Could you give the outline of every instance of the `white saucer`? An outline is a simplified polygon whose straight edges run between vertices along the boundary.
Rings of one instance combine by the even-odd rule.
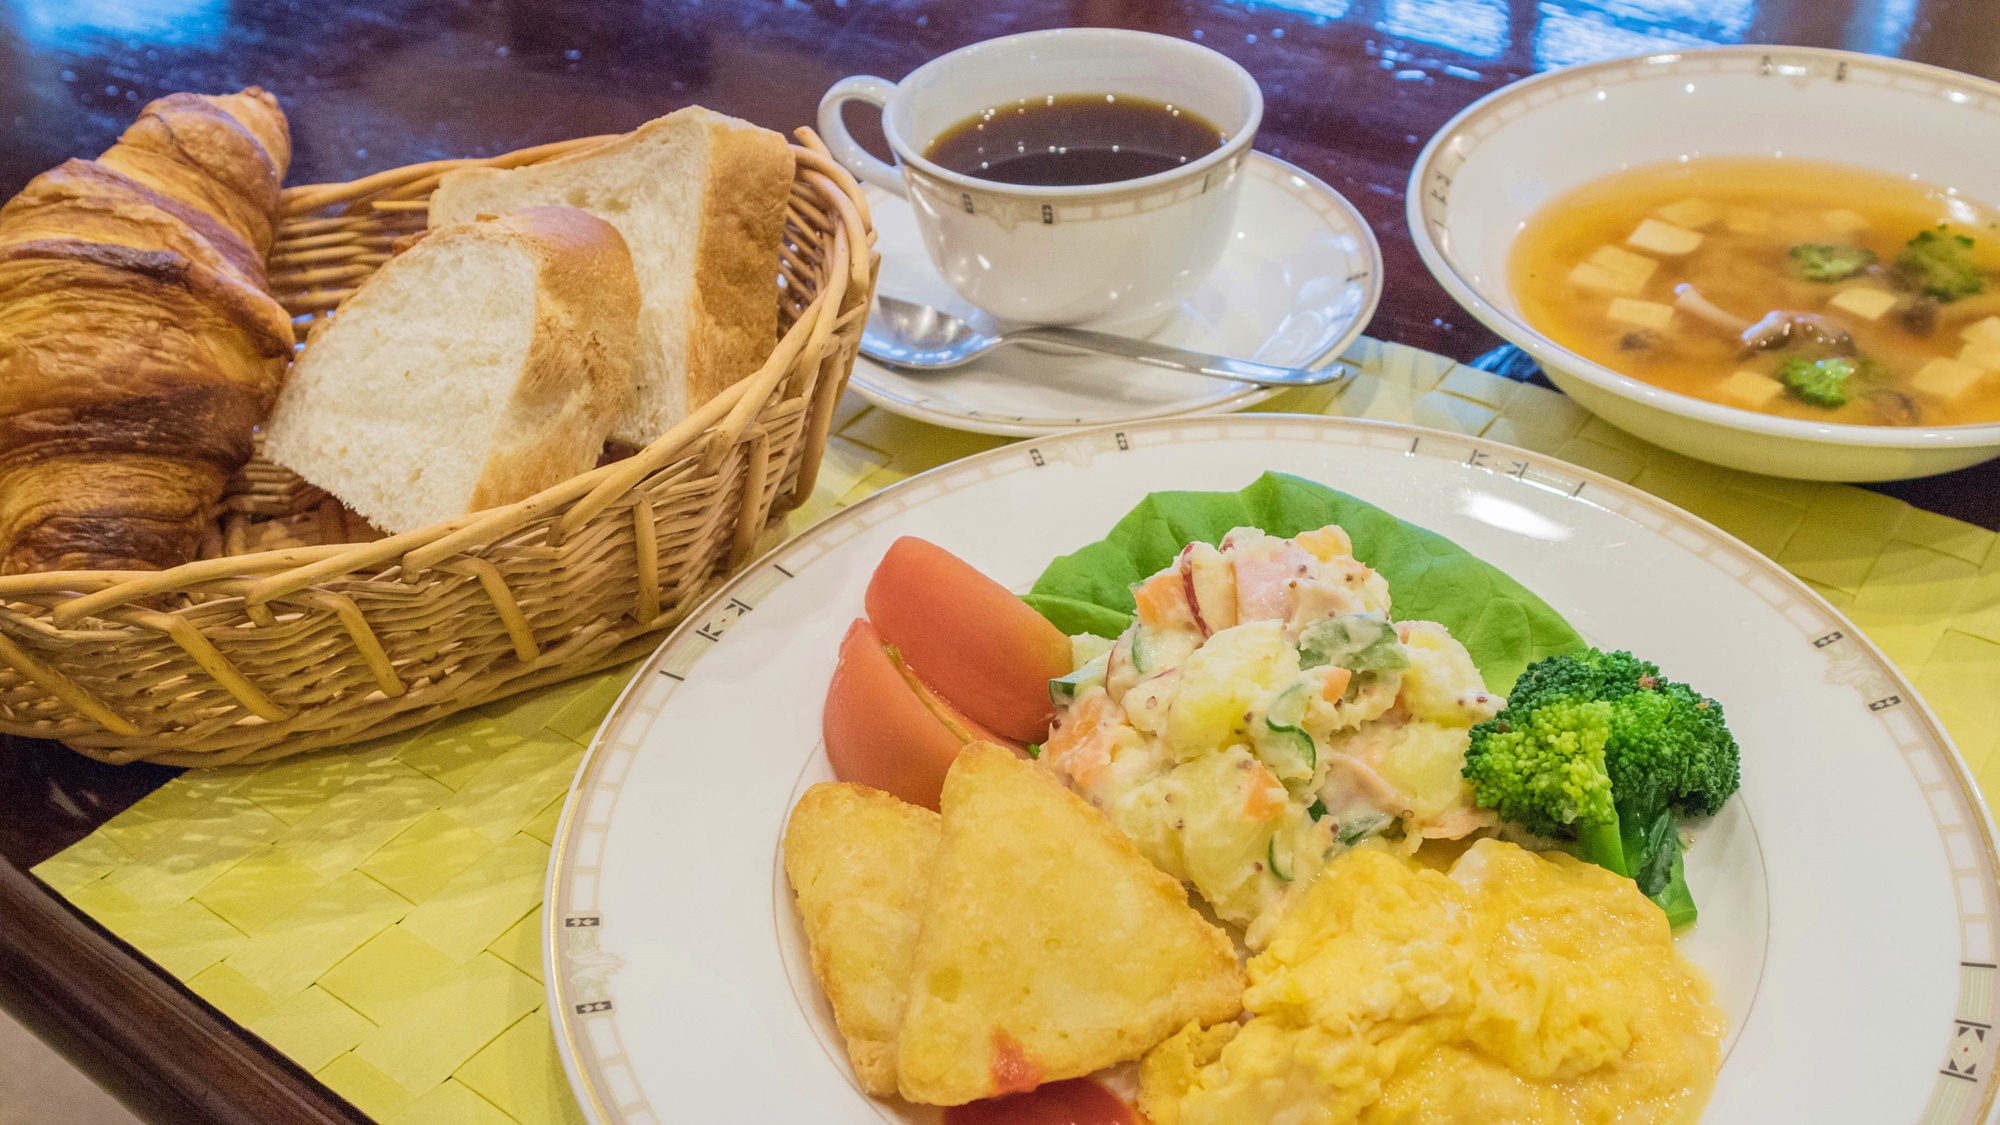
[[[1363,333],[1383,290],[1380,250],[1364,219],[1345,198],[1311,174],[1263,153],[1247,161],[1235,236],[1210,278],[1151,339],[1224,355],[1292,367],[1317,367],[1329,362]],[[863,398],[894,413],[953,429],[1010,436],[1036,436],[1136,420],[1241,409],[1279,393],[1234,382],[1182,374],[1116,358],[1052,353],[1018,346],[1002,349],[962,368],[930,373],[901,372],[858,358],[849,385]],[[877,288],[884,294],[936,306],[988,326],[993,319],[958,296],[934,269],[923,248],[908,202],[871,186],[867,189],[883,263]]]

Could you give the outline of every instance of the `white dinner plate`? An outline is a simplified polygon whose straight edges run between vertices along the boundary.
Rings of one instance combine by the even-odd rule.
[[[1020,591],[1055,557],[1098,539],[1150,490],[1239,488],[1272,469],[1335,486],[1449,538],[1509,573],[1558,609],[1592,644],[1636,650],[1723,702],[1743,748],[1742,791],[1696,835],[1687,875],[1703,914],[1680,948],[1709,974],[1730,1023],[1726,1059],[1704,1120],[1715,1124],[1968,1125],[1985,1120],[1993,1103],[1995,854],[1992,822],[1960,758],[1907,681],[1846,619],[1777,565],[1712,526],[1630,486],[1533,453],[1415,427],[1324,417],[1252,415],[1159,421],[1016,444],[915,477],[826,520],[743,572],[686,621],[640,671],[594,741],[565,807],[545,899],[547,980],[558,1042],[579,1098],[598,1124],[936,1121],[936,1113],[860,1095],[816,983],[777,853],[786,815],[804,786],[831,777],[819,744],[821,705],[842,635],[885,548],[903,534],[927,537]]]
[[[1365,220],[1338,192],[1298,167],[1254,151],[1247,162],[1234,233],[1218,266],[1170,320],[1147,338],[1212,353],[1290,367],[1315,368],[1331,362],[1364,331],[1383,289],[1379,248]],[[1278,391],[1152,367],[1134,361],[1016,346],[1001,349],[960,368],[929,373],[903,372],[857,358],[849,385],[865,399],[891,412],[954,429],[1011,436],[1037,436],[1141,419],[1241,409],[1272,397]],[[881,293],[938,307],[990,329],[994,320],[956,294],[928,260],[908,202],[872,186],[867,191],[882,260],[878,289]]]

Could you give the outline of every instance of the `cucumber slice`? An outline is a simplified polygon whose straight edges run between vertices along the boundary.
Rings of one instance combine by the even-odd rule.
[[[1159,673],[1185,662],[1200,644],[1199,639],[1183,630],[1155,630],[1136,623],[1131,632],[1130,652],[1134,667],[1144,676]]]
[[[1280,779],[1293,781],[1309,779],[1316,768],[1316,749],[1312,738],[1301,726],[1307,707],[1311,685],[1304,683],[1295,683],[1274,697],[1267,707],[1256,741],[1258,755]]]
[[[1403,670],[1410,665],[1392,625],[1385,617],[1372,614],[1333,617],[1315,624],[1300,634],[1298,643],[1301,670],[1332,664],[1358,672]]]
[[[1266,721],[1262,734],[1256,740],[1257,755],[1281,781],[1297,781],[1309,779],[1316,768],[1316,749],[1311,736],[1301,728],[1273,726]]]
[[[1049,684],[1049,695],[1052,703],[1059,708],[1070,706],[1093,686],[1101,686],[1104,682],[1109,655],[1108,651],[1093,658],[1066,676],[1050,679]]]
[[[1389,825],[1391,819],[1383,815],[1358,817],[1338,827],[1337,838],[1341,845],[1351,847],[1365,838],[1379,833]]]
[[[1087,633],[1077,635],[1070,637],[1073,668],[1081,667],[1097,657],[1107,654],[1115,644],[1114,640]]]
[[[1266,720],[1273,728],[1296,728],[1301,725],[1307,710],[1310,694],[1310,684],[1300,682],[1293,684],[1277,695],[1266,708]]]
[[[1276,850],[1276,837],[1274,833],[1267,848],[1267,856],[1271,872],[1278,880],[1289,883],[1293,881],[1293,874],[1289,865],[1281,865]]]
[[[1312,769],[1320,764],[1318,753],[1312,749],[1312,736],[1296,727],[1273,727],[1267,723],[1263,726],[1270,735],[1265,743],[1276,753],[1276,762],[1266,758],[1266,765],[1278,770],[1278,777],[1312,777]]]
[[[1156,645],[1151,642],[1149,632],[1144,625],[1134,624],[1130,648],[1131,658],[1135,669],[1143,676],[1156,671],[1157,658]]]

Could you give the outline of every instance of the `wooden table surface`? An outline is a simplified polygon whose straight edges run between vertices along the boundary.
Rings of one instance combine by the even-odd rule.
[[[2000,0],[1284,0],[1278,3],[1061,0],[361,0],[278,3],[255,0],[13,0],[0,6],[0,198],[62,159],[101,152],[147,100],[179,89],[218,93],[257,83],[278,93],[290,118],[296,151],[290,182],[336,181],[419,160],[499,153],[538,142],[621,130],[695,102],[781,130],[812,122],[820,92],[848,73],[899,77],[930,58],[973,41],[1024,30],[1079,25],[1135,27],[1197,40],[1242,62],[1262,83],[1268,104],[1257,146],[1323,177],[1363,210],[1384,248],[1387,290],[1369,332],[1469,361],[1501,344],[1448,299],[1419,263],[1402,217],[1405,180],[1422,143],[1460,107],[1505,83],[1545,68],[1685,45],[1757,42],[1831,46],[1906,57],[2000,79]],[[0,1003],[148,1119],[166,1122],[363,1122],[363,1116],[74,912],[24,872],[171,777],[171,769],[98,766],[53,744],[0,737]],[[1946,476],[1880,487],[1918,506],[2000,530],[2000,462]]]

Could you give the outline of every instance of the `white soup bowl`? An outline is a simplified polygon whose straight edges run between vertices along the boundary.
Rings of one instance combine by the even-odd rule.
[[[1742,470],[1805,479],[1858,481],[1904,479],[1962,468],[2000,455],[2000,424],[1912,427],[1833,424],[1763,414],[1690,397],[1631,378],[1560,346],[1525,321],[1509,284],[1508,258],[1515,239],[1536,209],[1573,188],[1628,168],[1709,156],[1774,156],[1841,163],[1916,178],[1983,204],[2000,204],[2000,84],[1921,64],[1832,50],[1786,47],[1726,47],[1649,55],[1553,71],[1502,88],[1472,104],[1446,124],[1421,153],[1408,186],[1407,217],[1421,258],[1449,293],[1485,325],[1534,357],[1555,383],[1589,410],[1638,437],[1689,456]]]

